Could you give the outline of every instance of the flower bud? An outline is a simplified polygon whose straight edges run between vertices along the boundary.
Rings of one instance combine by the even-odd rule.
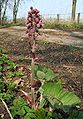
[[[40,24],[38,22],[37,27],[38,28],[40,28]]]
[[[27,20],[30,22],[32,21],[32,18],[30,17],[29,16]]]
[[[35,21],[37,23],[39,23],[39,18],[36,18]]]

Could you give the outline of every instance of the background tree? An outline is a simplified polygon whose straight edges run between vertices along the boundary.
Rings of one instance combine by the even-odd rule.
[[[20,0],[14,0],[13,13],[13,22],[16,23],[17,15],[20,2]]]
[[[3,24],[5,16],[6,16],[6,12],[8,3],[9,0],[0,0],[0,24]]]
[[[4,8],[2,18],[2,25],[4,22],[4,18],[5,20],[6,13],[8,2],[10,0],[5,0],[4,4]]]
[[[76,11],[76,6],[77,0],[73,0],[72,3],[72,21],[75,21]]]
[[[3,5],[5,1],[6,0],[0,0],[0,23],[1,25],[2,17],[2,13]]]
[[[1,11],[2,7],[1,4],[1,0],[0,3],[0,25],[1,23]]]

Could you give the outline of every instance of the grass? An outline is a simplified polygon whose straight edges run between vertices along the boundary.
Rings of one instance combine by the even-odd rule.
[[[44,24],[44,28],[49,29],[54,29],[67,30],[78,30],[83,29],[83,23],[78,23],[80,24],[68,22],[57,22],[56,20],[54,21],[45,21]]]
[[[14,23],[10,21],[7,21],[3,24],[1,25],[0,23],[0,28],[8,27],[15,26],[25,26],[26,21],[23,17],[22,19],[17,19],[17,23]]]
[[[10,23],[6,23],[2,25],[0,25],[0,28],[4,28],[14,26],[20,26],[18,24]]]

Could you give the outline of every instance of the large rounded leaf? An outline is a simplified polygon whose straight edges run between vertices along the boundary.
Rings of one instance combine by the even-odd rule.
[[[53,107],[57,102],[60,106],[60,104],[67,105],[71,105],[75,104],[80,103],[80,101],[79,97],[77,97],[74,93],[67,91],[64,90],[60,81],[56,82],[58,83],[54,82],[45,83],[42,87],[44,91],[43,90],[43,95],[51,104]]]

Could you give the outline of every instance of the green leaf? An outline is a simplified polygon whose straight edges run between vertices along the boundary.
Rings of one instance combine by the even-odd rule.
[[[5,63],[6,60],[8,60],[8,55],[6,54],[2,54],[2,59]]]
[[[49,81],[53,79],[54,77],[55,79],[55,74],[54,73],[51,69],[44,67],[43,67],[40,65],[36,66],[35,65],[35,70],[36,76],[40,79],[46,79],[44,80]]]
[[[39,80],[42,79],[46,78],[45,77],[45,73],[41,71],[37,71],[37,76]]]
[[[24,75],[23,71],[17,71],[15,72],[16,76],[23,76]]]
[[[3,61],[0,61],[0,65],[4,64],[3,63]]]
[[[6,101],[9,102],[11,101],[14,95],[5,93],[0,93],[0,98],[1,98]]]
[[[80,111],[79,114],[79,119],[83,119],[83,111]]]
[[[46,100],[43,98],[40,103],[40,106],[38,107],[43,108],[46,103]]]
[[[8,75],[9,78],[11,78],[15,76],[15,73],[13,72],[9,72]]]
[[[25,117],[25,119],[32,119],[33,118],[34,119],[35,118],[35,114],[33,113],[28,112]]]
[[[46,75],[46,73],[48,70],[48,68],[44,67],[43,66],[42,70]]]
[[[17,113],[16,107],[15,106],[11,106],[10,109],[12,116],[15,117]]]
[[[21,116],[24,116],[25,115],[25,111],[23,107],[19,110],[18,109],[18,113],[17,114]]]
[[[3,76],[3,73],[1,71],[0,73],[0,77],[2,80]]]
[[[46,76],[45,77],[47,81],[51,80],[56,77],[55,76],[54,72],[50,69],[48,69],[46,73]]]
[[[5,88],[5,84],[0,78],[0,91],[4,89]]]
[[[42,87],[44,91],[43,92],[44,97],[49,101],[52,106],[56,105],[57,104],[62,105],[60,104],[65,105],[71,105],[75,104],[80,103],[80,101],[79,97],[77,97],[74,93],[67,91],[64,90],[60,81],[56,82],[58,83],[53,82],[49,82],[44,84]]]
[[[14,100],[13,103],[14,106],[17,107],[22,107],[26,105],[25,100],[24,102],[23,98],[19,97],[19,98]]]
[[[12,70],[13,69],[17,69],[15,68],[19,65],[16,65],[13,61],[9,60],[7,60],[8,67],[6,68]]]
[[[22,116],[21,117],[25,115],[26,111],[25,107],[26,109],[26,104],[23,98],[19,97],[19,98],[14,100],[13,103],[13,104],[10,108],[11,111],[14,118],[16,115]]]
[[[25,111],[28,112],[30,111],[30,108],[28,106],[24,106]]]
[[[16,84],[14,83],[8,83],[10,84],[6,87],[9,89],[14,90],[16,88]]]
[[[31,119],[31,117],[27,114],[26,113],[25,119]]]
[[[76,110],[72,110],[72,112],[70,112],[69,117],[68,119],[83,119],[83,112],[81,111]]]
[[[1,67],[0,65],[0,71],[4,70],[3,69],[2,65]]]
[[[51,113],[46,112],[46,110],[42,108],[41,109],[37,109],[35,112],[35,118],[33,119],[51,119]]]

